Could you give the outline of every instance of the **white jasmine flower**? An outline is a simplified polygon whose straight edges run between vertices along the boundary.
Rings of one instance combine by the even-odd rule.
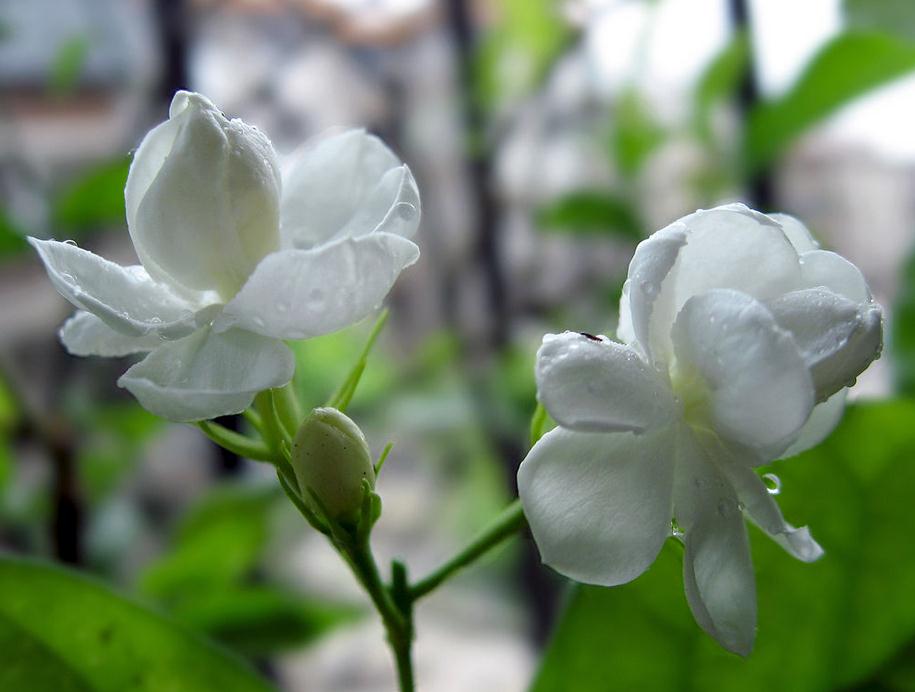
[[[579,582],[610,586],[630,581],[650,567],[673,526],[685,544],[684,581],[687,600],[698,623],[729,650],[745,655],[753,648],[756,620],[755,586],[744,519],[745,515],[799,559],[812,562],[824,552],[805,529],[788,525],[754,467],[814,446],[831,431],[842,412],[845,390],[881,351],[882,317],[859,270],[835,253],[821,250],[800,222],[784,215],[766,216],[736,204],[690,214],[642,242],[635,251],[622,297],[619,342],[570,332],[545,336],[536,365],[539,399],[560,426],[538,441],[520,467],[518,481],[523,508],[545,563]]]
[[[358,130],[312,141],[290,157],[282,173],[268,137],[239,119],[228,120],[205,96],[179,91],[172,102],[168,119],[147,134],[134,156],[125,191],[128,228],[141,265],[122,267],[69,243],[31,239],[56,289],[80,310],[61,328],[64,346],[75,355],[119,356],[150,352],[118,380],[151,412],[174,421],[200,420],[243,411],[259,391],[285,385],[295,370],[292,354],[281,340],[306,338],[338,330],[366,316],[383,300],[401,271],[416,261],[420,251],[411,239],[419,224],[420,200],[412,174],[379,139]]]

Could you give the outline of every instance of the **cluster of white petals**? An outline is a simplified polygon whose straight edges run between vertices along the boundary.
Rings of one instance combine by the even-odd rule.
[[[805,227],[793,217],[760,214],[742,205],[729,205],[688,215],[644,240],[635,251],[621,302],[619,341],[571,332],[545,336],[536,367],[539,400],[559,425],[533,447],[518,472],[519,490],[526,517],[545,563],[579,582],[611,586],[630,581],[649,568],[672,531],[684,541],[684,583],[687,600],[698,623],[729,650],[746,655],[754,645],[756,621],[755,585],[744,518],[748,518],[799,559],[812,562],[824,552],[805,529],[789,525],[754,467],[798,453],[820,442],[833,429],[842,411],[846,389],[881,352],[882,317],[859,270],[837,254],[820,249]]]
[[[286,384],[294,373],[294,357],[282,340],[307,338],[335,331],[364,318],[381,303],[401,271],[415,262],[420,252],[412,240],[421,217],[418,191],[411,173],[379,139],[358,130],[310,141],[281,165],[268,138],[239,119],[230,120],[202,95],[178,91],[172,102],[168,119],[147,134],[134,156],[125,191],[128,228],[141,265],[122,267],[69,243],[31,238],[56,289],[79,310],[60,330],[63,343],[72,354],[110,356],[149,353],[118,380],[150,411],[173,421],[195,421],[243,411],[260,391]]]

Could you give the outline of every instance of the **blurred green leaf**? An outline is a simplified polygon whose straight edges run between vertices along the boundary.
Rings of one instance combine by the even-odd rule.
[[[537,221],[539,228],[553,232],[562,232],[579,235],[601,235],[614,236],[637,241],[643,238],[642,227],[636,210],[627,199],[609,192],[585,190],[571,193],[543,208],[538,212]]]
[[[190,512],[178,529],[173,549],[148,568],[141,580],[141,588],[147,593],[166,602],[177,603],[198,597],[209,590],[233,585],[256,566],[268,541],[271,513],[281,495],[277,487],[237,485],[219,488],[208,495]]]
[[[745,33],[741,32],[735,35],[708,65],[698,79],[693,96],[694,100],[693,125],[698,136],[708,142],[712,137],[712,113],[715,106],[730,99],[735,93],[747,68],[750,52],[749,42]]]
[[[850,33],[840,35],[824,46],[811,61],[787,93],[782,98],[759,105],[750,115],[746,134],[745,149],[748,166],[753,169],[772,161],[799,135],[847,103],[876,88],[915,69],[915,45],[884,34]]]
[[[759,596],[759,629],[756,650],[745,660],[727,653],[702,632],[692,620],[684,599],[679,551],[667,547],[649,572],[628,585],[614,588],[576,587],[544,660],[534,688],[539,692],[568,689],[573,679],[576,692],[619,690],[740,690],[746,692],[788,689],[800,692],[843,689],[862,682],[862,689],[885,689],[864,683],[882,678],[884,665],[896,666],[898,655],[915,639],[915,599],[910,588],[915,581],[915,545],[911,538],[911,493],[915,483],[915,402],[901,400],[851,406],[837,431],[817,448],[770,467],[783,481],[779,501],[787,517],[798,524],[809,524],[827,554],[814,565],[797,562],[754,528],[751,533]]]
[[[900,277],[900,286],[893,312],[890,344],[897,391],[903,396],[915,397],[915,252],[911,252],[903,268]]]
[[[2,206],[0,206],[0,259],[10,256],[17,255],[25,250],[28,246],[25,238],[26,232],[17,225]]]
[[[862,31],[880,31],[897,36],[906,40],[915,41],[915,4],[910,0],[844,0],[843,6],[846,22],[849,28]]]
[[[52,201],[52,219],[54,226],[65,233],[95,230],[108,226],[123,226],[125,222],[125,212],[124,189],[130,164],[130,157],[123,157],[91,168],[69,183]]]
[[[559,17],[555,0],[496,0],[492,9],[497,20],[481,41],[475,56],[475,65],[477,96],[483,105],[492,106],[504,100],[519,97],[541,82],[548,70],[565,46],[571,32],[568,24]]]
[[[666,132],[651,114],[649,107],[636,90],[628,89],[620,94],[614,112],[614,119],[610,144],[612,153],[618,167],[624,176],[632,178],[639,172],[649,157],[666,140]]]
[[[82,74],[88,56],[90,45],[88,38],[84,36],[74,36],[61,43],[56,52],[50,67],[48,82],[50,90],[58,96],[68,95],[74,91]]]
[[[89,406],[83,394],[74,402],[68,402],[68,411],[75,423],[84,431],[83,442],[79,448],[78,463],[85,488],[93,501],[98,501],[115,489],[125,473],[134,467],[146,445],[164,426],[163,421],[131,401],[105,406]]]
[[[184,604],[174,613],[176,618],[239,652],[249,656],[262,656],[302,646],[325,634],[336,626],[352,621],[361,616],[362,611],[351,606],[337,605],[305,598],[273,587],[258,586],[218,591],[205,592]]]
[[[102,585],[77,573],[29,561],[5,557],[0,560],[0,640],[4,662],[0,669],[0,689],[38,692],[87,691],[106,691],[219,690],[223,692],[265,691],[271,689],[238,659],[153,612],[119,596]]]

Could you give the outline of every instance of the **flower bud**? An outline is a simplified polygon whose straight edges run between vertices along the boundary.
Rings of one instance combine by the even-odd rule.
[[[302,496],[307,502],[311,502],[311,496],[316,497],[330,520],[356,520],[362,506],[364,490],[362,480],[366,480],[374,488],[375,475],[369,449],[363,433],[353,421],[339,410],[332,408],[316,408],[301,424],[294,439],[292,451],[292,463]]]
[[[280,174],[273,146],[264,134],[238,119],[230,120],[204,96],[188,92],[177,92],[172,102],[168,120],[153,129],[145,138],[134,156],[125,190],[128,225],[132,240],[143,265],[153,277],[185,291],[215,290],[225,301],[232,297],[243,284],[261,259],[279,247],[279,216]]]

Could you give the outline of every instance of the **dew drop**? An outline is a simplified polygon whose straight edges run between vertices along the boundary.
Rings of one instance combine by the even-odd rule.
[[[72,274],[64,272],[61,273],[61,278],[68,282],[74,282],[75,284],[75,278]]]
[[[396,206],[396,211],[402,220],[408,221],[414,218],[416,214],[416,207],[412,204],[406,202],[402,202]]]
[[[772,495],[778,495],[781,491],[781,480],[777,475],[770,473],[766,473],[761,477],[769,494]]]
[[[63,244],[74,246],[78,246],[75,240],[71,239],[67,239],[63,241]]]
[[[254,316],[253,321],[257,327],[263,328],[265,325],[263,318],[259,316]]]
[[[682,541],[685,537],[685,532],[682,528],[678,523],[676,519],[671,519],[670,526],[671,524],[671,536],[678,539]]]
[[[278,301],[275,306],[277,312],[284,313],[288,312],[289,308],[289,303],[285,301]]]

